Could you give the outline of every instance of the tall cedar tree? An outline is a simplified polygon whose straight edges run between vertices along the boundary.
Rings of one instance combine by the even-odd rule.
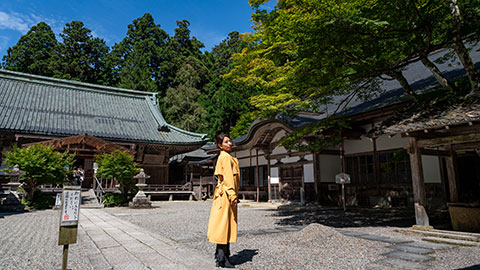
[[[244,48],[248,46],[248,43],[242,40],[240,34],[236,31],[229,33],[228,37],[219,44],[213,48],[211,53],[206,52],[206,64],[210,72],[209,82],[204,86],[204,90],[200,101],[207,112],[205,119],[208,119],[208,130],[206,131],[211,138],[222,132],[229,132],[236,123],[242,114],[246,113],[254,109],[249,103],[248,100],[250,96],[258,93],[258,90],[243,83],[235,83],[229,78],[225,78],[222,76],[230,71],[232,62],[230,58],[234,53],[238,53]]]
[[[178,86],[168,88],[164,100],[165,111],[164,110],[167,121],[177,127],[191,131],[203,131],[206,127],[206,123],[204,118],[205,114],[205,110],[198,102],[198,98],[201,93],[197,86],[200,80],[198,74],[191,64],[186,63],[178,70],[175,82]]]
[[[79,21],[72,21],[71,23],[67,23],[60,36],[63,40],[56,48],[57,53],[54,59],[55,77],[71,80],[76,80],[84,82],[100,84],[110,84],[111,71],[106,66],[106,57],[109,53],[109,49],[104,40],[99,38],[94,38],[88,28],[84,27],[83,23]]]
[[[3,56],[3,61],[2,66],[4,69],[38,75],[49,76],[53,76],[54,72],[54,68],[52,66],[52,58],[54,54],[54,50],[57,45],[57,41],[53,32],[49,25],[44,22],[41,22],[36,25],[32,26],[28,32],[20,38],[17,44],[7,50],[7,55]]]
[[[167,58],[170,53],[167,45],[169,37],[159,24],[155,24],[154,19],[151,14],[147,13],[141,17],[134,20],[128,27],[127,36],[119,43],[114,45],[111,53],[109,57],[109,63],[114,69],[114,77],[115,85],[123,88],[155,92],[162,92],[162,89],[166,89],[167,81],[165,74],[168,70],[165,69],[167,64],[166,62]]]

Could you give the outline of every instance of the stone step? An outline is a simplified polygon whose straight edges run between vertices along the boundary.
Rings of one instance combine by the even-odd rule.
[[[467,232],[459,231],[452,231],[444,230],[432,229],[431,231],[435,232],[444,233],[456,234],[470,236],[476,237],[480,239],[480,233]]]
[[[408,245],[400,244],[398,245],[393,245],[387,246],[387,248],[401,251],[410,253],[424,255],[428,254],[432,254],[435,252],[434,249],[428,248],[423,248],[410,246]]]
[[[432,230],[410,230],[410,232],[423,235],[425,236],[436,237],[452,239],[469,241],[480,242],[480,238],[474,235],[473,235],[466,233],[453,233],[448,231]]]
[[[480,246],[480,242],[463,240],[452,239],[439,237],[423,237],[422,240],[435,243],[447,244],[449,245],[464,246],[471,247]]]
[[[419,263],[426,262],[436,259],[432,256],[419,254],[410,253],[401,251],[392,251],[381,255],[391,258],[395,258]]]
[[[404,245],[419,248],[432,249],[436,251],[444,250],[448,249],[455,248],[457,247],[453,245],[442,244],[430,242],[420,241],[415,242],[403,244],[401,245]]]
[[[103,208],[103,204],[100,204],[98,201],[94,191],[92,190],[94,189],[90,189],[90,190],[81,192],[81,208]]]

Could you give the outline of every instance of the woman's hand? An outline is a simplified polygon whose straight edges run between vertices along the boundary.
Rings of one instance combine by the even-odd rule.
[[[231,206],[233,207],[237,206],[238,202],[238,198],[237,198],[234,200],[230,201]]]

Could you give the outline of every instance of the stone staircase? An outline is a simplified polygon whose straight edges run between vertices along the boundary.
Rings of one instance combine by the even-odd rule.
[[[480,246],[480,234],[478,233],[461,232],[455,231],[449,231],[432,229],[430,230],[408,229],[403,230],[399,230],[402,232],[412,233],[415,234],[419,234],[423,236],[422,240],[430,242],[460,246],[466,246],[471,247]]]
[[[98,200],[93,189],[89,189],[91,190],[81,192],[81,208],[103,208],[104,206],[98,202]]]

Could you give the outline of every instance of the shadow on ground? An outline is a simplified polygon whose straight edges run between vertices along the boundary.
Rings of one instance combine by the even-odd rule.
[[[480,264],[476,265],[473,265],[469,267],[458,269],[459,270],[480,270]]]
[[[255,250],[249,249],[245,249],[241,251],[230,257],[230,261],[235,265],[239,265],[253,260],[253,257],[258,254],[258,252],[255,248]]]
[[[415,224],[415,214],[413,209],[399,208],[386,209],[376,208],[364,208],[354,207],[348,208],[345,213],[342,208],[315,208],[301,207],[297,208],[287,207],[280,207],[273,216],[284,217],[277,222],[278,225],[289,226],[308,225],[312,223],[317,223],[328,226],[340,228],[345,227],[386,226],[405,227],[410,227]],[[450,229],[450,222],[449,215],[447,210],[436,210],[429,213],[430,224],[439,229]]]

